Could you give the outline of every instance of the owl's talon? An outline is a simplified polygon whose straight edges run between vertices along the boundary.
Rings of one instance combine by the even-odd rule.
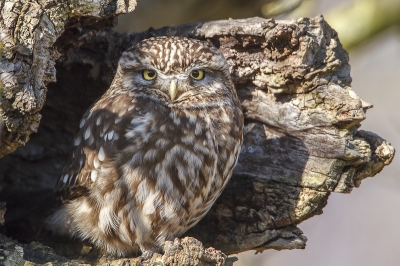
[[[141,262],[151,259],[154,253],[154,251],[144,251],[141,256]]]

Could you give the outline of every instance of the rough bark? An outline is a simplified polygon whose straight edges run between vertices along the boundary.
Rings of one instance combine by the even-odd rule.
[[[1,57],[0,66],[0,93],[1,136],[0,157],[10,153],[28,141],[30,133],[37,132],[41,117],[39,113],[45,103],[47,90],[46,85],[51,82],[56,82],[55,60],[60,56],[53,46],[56,40],[64,33],[65,29],[90,26],[101,27],[113,25],[115,15],[133,11],[137,0],[118,1],[114,0],[94,1],[81,1],[77,0],[65,1],[54,1],[38,0],[34,1],[16,0],[1,0],[0,5],[1,14],[0,21],[0,53]]]
[[[305,248],[306,238],[296,225],[317,214],[321,214],[331,192],[349,193],[353,187],[358,187],[363,179],[375,175],[392,160],[395,151],[388,142],[371,132],[357,130],[370,105],[361,100],[352,89],[347,52],[343,49],[334,30],[321,17],[300,19],[293,21],[277,21],[258,18],[197,23],[146,31],[142,33],[116,33],[109,29],[97,31],[86,26],[102,28],[120,10],[129,10],[130,4],[107,13],[107,6],[119,6],[120,1],[108,1],[109,5],[101,5],[103,11],[71,12],[78,8],[70,8],[67,15],[56,15],[58,5],[40,5],[40,23],[26,17],[33,16],[34,12],[26,13],[35,3],[26,4],[14,2],[2,2],[1,34],[4,52],[0,62],[0,76],[2,84],[1,112],[5,125],[2,135],[3,144],[0,148],[1,155],[9,153],[19,145],[26,144],[0,161],[0,199],[8,204],[8,215],[3,232],[25,242],[35,240],[34,235],[40,227],[40,214],[49,209],[48,198],[66,160],[73,133],[81,116],[90,104],[106,90],[112,80],[119,56],[125,49],[144,38],[162,35],[184,36],[209,41],[223,52],[229,63],[232,75],[246,118],[245,140],[240,158],[231,181],[213,208],[203,220],[186,234],[199,240],[207,247],[214,247],[228,254],[252,250]],[[219,251],[211,250],[208,254],[201,244],[189,237],[166,247],[182,251],[179,255],[167,252],[146,263],[172,265],[177,261],[185,258],[201,265],[227,265],[233,262]],[[39,110],[43,117],[38,132],[26,143],[29,134],[37,130],[40,118]],[[111,261],[96,257],[98,263],[127,263],[119,260]],[[54,60],[61,55],[56,65],[58,82],[45,85],[55,80]],[[185,252],[186,244],[195,245],[189,258]],[[35,210],[26,207],[26,200],[37,202]],[[21,31],[23,23],[34,24],[30,30]],[[5,259],[16,253],[15,245],[9,244],[13,251]],[[28,14],[12,19],[12,14]],[[23,246],[34,249],[38,243]],[[87,1],[73,2],[78,6]],[[7,245],[0,242],[0,249]],[[59,30],[51,30],[58,24]]]
[[[155,253],[150,259],[143,261],[139,258],[128,258],[116,259],[100,255],[98,251],[93,251],[91,246],[87,245],[79,245],[69,250],[69,256],[76,257],[72,260],[59,255],[53,249],[34,241],[29,244],[22,245],[15,241],[0,234],[0,261],[1,265],[9,266],[22,265],[42,265],[65,266],[96,265],[119,266],[123,265],[138,266],[172,265],[180,266],[184,265],[188,266],[192,265],[205,266],[231,266],[238,259],[234,257],[229,258],[220,251],[210,247],[205,249],[201,242],[193,238],[189,237],[172,241],[167,241],[165,245],[165,251],[163,255]]]

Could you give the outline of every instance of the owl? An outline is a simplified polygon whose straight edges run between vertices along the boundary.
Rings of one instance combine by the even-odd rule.
[[[164,242],[178,237],[196,224],[205,215],[221,193],[229,180],[238,158],[243,140],[243,116],[226,61],[220,51],[210,44],[193,39],[173,37],[157,37],[144,40],[123,53],[119,61],[116,75],[110,87],[98,101],[94,103],[84,115],[74,138],[70,159],[55,187],[58,209],[47,220],[48,228],[56,233],[89,241],[113,256],[132,256],[139,248],[143,255],[162,251]]]

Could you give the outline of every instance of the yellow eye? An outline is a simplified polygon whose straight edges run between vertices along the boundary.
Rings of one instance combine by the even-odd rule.
[[[194,70],[190,73],[190,77],[191,77],[196,80],[202,80],[204,77],[204,71],[202,70]]]
[[[144,79],[147,80],[153,80],[157,75],[155,71],[153,70],[144,70],[142,73]]]

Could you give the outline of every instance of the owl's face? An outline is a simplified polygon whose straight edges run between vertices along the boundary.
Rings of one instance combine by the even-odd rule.
[[[197,40],[175,37],[158,37],[144,40],[123,53],[119,63],[118,73],[122,76],[122,82],[119,87],[133,92],[139,97],[145,97],[165,104],[169,106],[177,106],[182,107],[189,106],[193,107],[206,104],[219,103],[232,99],[232,94],[235,94],[227,63],[221,52],[216,48],[208,44]]]

